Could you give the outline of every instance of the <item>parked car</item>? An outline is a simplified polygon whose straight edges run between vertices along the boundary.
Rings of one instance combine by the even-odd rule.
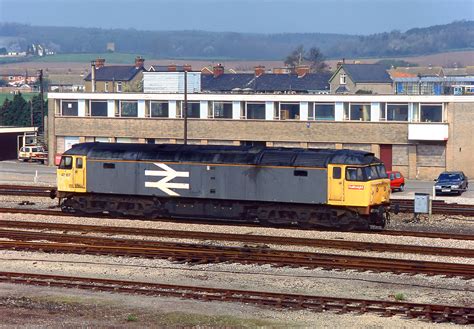
[[[47,158],[47,153],[42,146],[35,145],[31,145],[29,146],[25,146],[20,149],[18,153],[18,160],[27,161],[36,161],[40,162],[44,164]]]
[[[395,190],[404,191],[405,187],[405,179],[401,172],[397,171],[387,171],[387,175],[390,180],[390,186],[392,191]]]
[[[448,194],[455,194],[459,195],[468,189],[468,177],[461,171],[448,171],[441,173],[437,179],[435,179],[435,195]]]

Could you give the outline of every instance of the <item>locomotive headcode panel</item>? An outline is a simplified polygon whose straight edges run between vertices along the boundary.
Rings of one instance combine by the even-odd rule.
[[[62,209],[66,211],[94,213],[101,212],[128,215],[219,217],[278,223],[296,222],[307,227],[317,223],[332,227],[347,223],[383,225],[389,204],[390,189],[384,166],[372,153],[359,151],[322,149],[295,149],[235,146],[121,144],[117,143],[81,143],[64,153],[58,171],[58,195],[62,200]]]

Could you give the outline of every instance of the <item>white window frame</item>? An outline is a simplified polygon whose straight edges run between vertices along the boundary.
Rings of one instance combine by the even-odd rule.
[[[79,116],[79,104],[78,100],[73,100],[61,99],[60,102],[60,116],[66,116],[63,113],[63,104],[64,102],[68,103],[66,102],[72,102],[70,103],[74,102],[78,103],[78,114],[77,116],[73,116],[71,117],[75,117]]]
[[[356,120],[352,119],[351,114],[352,111],[351,110],[353,105],[368,106],[369,108],[369,114],[370,116],[371,103],[356,102],[352,103],[353,102],[348,102],[348,117],[343,119],[346,121],[365,122],[370,122],[370,117],[368,121],[360,120]],[[344,114],[343,112],[343,114],[345,118],[345,113]],[[344,113],[345,111],[345,109],[344,108]]]
[[[153,118],[169,118],[170,112],[170,108],[169,101],[150,101],[149,106],[149,112],[148,117]],[[168,116],[164,117],[156,117],[152,116],[152,104],[156,104],[159,103],[164,103],[168,104]]]
[[[261,119],[257,119],[251,118],[253,119],[248,119],[248,105],[263,105],[263,112],[265,116],[265,102],[261,102],[255,101],[257,102],[245,102],[245,118],[243,119],[254,120],[265,120],[265,118]]]
[[[108,108],[108,103],[107,101],[91,99],[89,101],[89,111],[88,116],[93,117],[106,117],[109,115],[107,114],[104,116],[93,116],[92,113],[92,103],[106,103]],[[108,110],[107,111],[108,113]]]
[[[279,102],[278,107],[278,118],[276,118],[274,119],[287,121],[290,120],[300,120],[301,114],[301,104],[298,102]],[[298,118],[293,119],[291,118],[285,119],[281,119],[281,114],[282,108],[281,110],[282,105],[297,105],[299,108],[298,114]]]
[[[421,121],[421,110],[423,106],[441,106],[441,121],[434,121],[434,123],[441,123],[446,122],[445,111],[444,103],[419,103],[419,105],[417,109],[418,113],[418,122],[423,122],[425,121]],[[430,123],[432,122],[427,122]]]
[[[120,82],[116,82],[116,92],[122,92],[122,82],[118,81]]]
[[[119,103],[119,110],[118,117],[131,118],[138,118],[138,100],[120,100]],[[131,103],[136,102],[137,106],[137,116],[122,116],[122,104],[123,102],[127,103]]]
[[[226,120],[232,119],[232,112],[230,118],[220,118],[222,117],[216,118],[215,115],[215,103],[216,103],[230,104],[232,109],[233,107],[233,102],[231,101],[215,101],[213,102],[212,103],[212,111],[208,111],[211,112],[209,118],[216,119],[228,119]]]
[[[322,122],[326,121],[328,122],[335,121],[336,115],[336,104],[333,102],[313,102],[312,111],[312,113],[311,120],[309,116],[308,119],[308,120],[317,121],[322,121]],[[334,119],[332,120],[317,120],[316,117],[316,111],[315,107],[318,105],[332,105],[333,107],[333,111]]]
[[[340,85],[346,85],[347,83],[347,74],[343,73],[341,73],[339,77],[340,79]]]
[[[108,92],[109,90],[108,91],[109,87],[109,82],[104,82],[104,92]]]
[[[410,103],[387,103],[389,102],[385,103],[385,110],[384,108],[385,115],[385,119],[382,121],[391,122],[409,122],[411,121],[410,116]],[[388,120],[388,113],[387,113],[389,104],[390,105],[406,105],[407,107],[407,119],[408,120],[404,121]]]

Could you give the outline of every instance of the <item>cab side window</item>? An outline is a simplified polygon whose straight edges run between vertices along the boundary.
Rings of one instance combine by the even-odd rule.
[[[341,167],[334,167],[333,169],[333,173],[332,178],[335,179],[340,179],[341,177]]]
[[[76,169],[82,169],[83,167],[83,162],[82,158],[76,158]]]
[[[61,158],[61,163],[60,161],[59,169],[72,169],[72,157],[68,156],[65,156]]]

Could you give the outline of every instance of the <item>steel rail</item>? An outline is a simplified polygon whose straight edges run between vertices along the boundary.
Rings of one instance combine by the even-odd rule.
[[[71,288],[106,292],[165,297],[171,297],[203,301],[212,301],[242,303],[281,309],[300,310],[308,310],[316,312],[332,311],[339,314],[350,313],[364,314],[371,313],[386,317],[391,316],[403,316],[407,318],[416,318],[436,322],[451,322],[459,324],[474,324],[474,307],[462,306],[400,302],[384,300],[373,300],[283,293],[228,289],[166,284],[119,280],[51,275],[30,274],[24,273],[0,272],[0,282],[51,287]]]
[[[375,234],[398,236],[408,236],[430,238],[465,240],[474,240],[474,235],[470,234],[447,233],[443,232],[430,232],[416,231],[394,230],[373,230],[369,231],[353,231],[354,233]],[[92,216],[69,213],[65,213],[57,210],[35,209],[24,208],[20,209],[14,208],[0,208],[0,213],[24,214],[39,215],[65,217],[86,217],[91,218]],[[166,222],[175,222],[214,225],[229,225],[255,227],[262,227],[262,226],[254,223],[242,222],[243,223],[237,222],[208,221],[197,219],[189,219],[185,220],[181,219],[158,219],[153,221],[157,222],[161,221]],[[105,215],[99,216],[95,215],[94,218],[115,218]],[[290,226],[279,227],[281,228],[288,229],[295,229],[294,227]],[[137,218],[132,218],[135,220],[141,220]],[[145,221],[150,219],[141,219]]]
[[[36,232],[5,230],[1,230],[0,237],[7,239],[12,239],[17,241],[0,240],[0,249],[31,251],[71,253],[164,259],[177,261],[185,263],[219,263],[228,262],[244,264],[256,264],[261,265],[268,264],[281,267],[287,266],[294,267],[336,269],[382,272],[436,275],[441,275],[449,277],[460,277],[466,279],[474,279],[474,265],[454,263],[448,263],[373,257],[355,256],[320,253],[298,252],[265,248],[208,246],[210,245],[180,243],[104,238]],[[41,242],[24,242],[34,240],[53,241],[49,243]]]
[[[462,248],[453,248],[398,244],[338,240],[274,236],[203,232],[193,231],[173,230],[107,226],[52,223],[22,221],[0,220],[0,228],[12,229],[13,228],[59,231],[114,234],[144,236],[163,238],[188,239],[192,239],[222,241],[231,241],[245,243],[268,244],[300,246],[320,248],[383,252],[391,252],[462,257],[474,258],[474,250]]]
[[[42,186],[37,186],[15,185],[0,185],[0,195],[4,195],[27,196],[50,197],[55,189],[54,187]]]
[[[15,185],[3,184],[0,187],[0,195],[38,196],[43,197],[51,197],[56,187],[40,186]],[[470,205],[447,203],[442,200],[433,200],[432,205],[432,213],[435,214],[459,215],[468,216],[474,216],[474,205]],[[400,211],[407,212],[412,212],[414,207],[414,201],[410,199],[396,199],[392,198],[391,201],[393,205],[399,205]]]

